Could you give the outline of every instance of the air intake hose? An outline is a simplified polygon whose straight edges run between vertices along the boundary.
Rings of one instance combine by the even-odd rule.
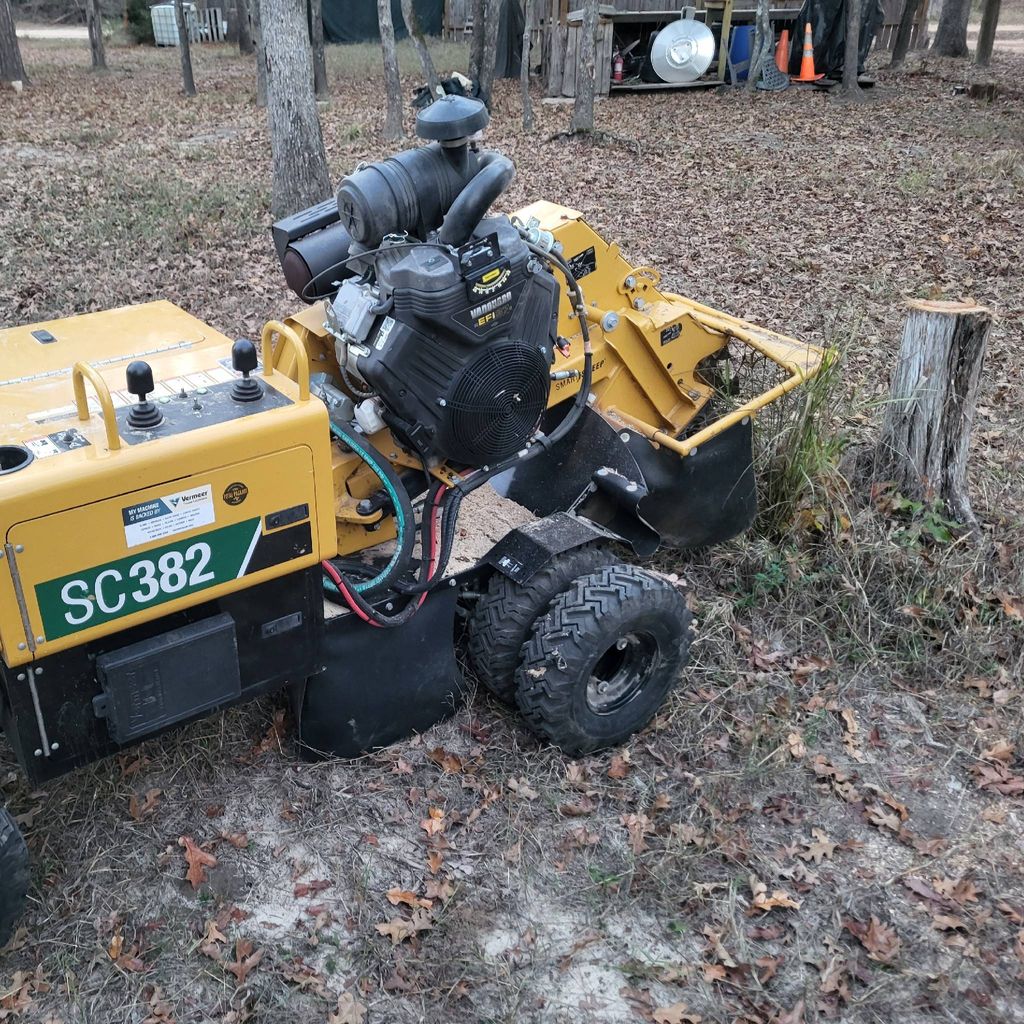
[[[491,206],[514,179],[515,169],[511,160],[497,152],[488,152],[480,158],[480,170],[462,190],[448,210],[437,238],[441,243],[458,247],[468,241],[472,233]]]

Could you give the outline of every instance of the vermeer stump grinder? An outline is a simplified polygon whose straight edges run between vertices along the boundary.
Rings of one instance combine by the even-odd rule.
[[[747,528],[756,510],[751,434],[756,413],[817,372],[823,352],[663,290],[656,270],[632,266],[578,212],[541,200],[509,216],[488,213],[514,176],[510,160],[473,142],[489,118],[479,102],[452,95],[421,112],[416,129],[426,144],[358,169],[342,180],[336,198],[274,224],[274,239],[288,285],[309,305],[264,327],[259,344],[230,338],[164,301],[0,331],[0,669],[3,724],[10,745],[34,785],[175,726],[272,690],[289,689],[301,748],[308,756],[352,756],[427,727],[453,709],[462,690],[454,636],[464,633],[473,672],[500,698],[516,705],[529,729],[573,755],[618,743],[648,722],[682,674],[690,646],[691,614],[673,580],[629,562],[650,557],[660,545],[688,549],[720,542]],[[469,568],[448,572],[463,499],[485,485],[533,514]],[[0,926],[9,932],[27,884],[24,841],[4,811],[0,839]],[[776,383],[744,399],[738,385],[747,356],[774,368]]]

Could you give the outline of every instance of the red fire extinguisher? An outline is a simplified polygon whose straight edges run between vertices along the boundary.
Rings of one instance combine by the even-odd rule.
[[[616,50],[613,56],[613,81],[620,84],[623,80],[624,61],[621,52]]]

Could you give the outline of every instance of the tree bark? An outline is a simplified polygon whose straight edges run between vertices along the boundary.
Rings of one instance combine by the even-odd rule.
[[[774,36],[770,21],[768,0],[757,0],[755,37],[753,42],[746,86],[746,92],[754,92],[765,63],[773,60]]]
[[[859,41],[861,25],[861,0],[846,0],[846,18],[842,83],[842,92],[850,99],[861,99],[862,91],[858,83],[859,61]]]
[[[239,44],[240,12],[237,0],[229,0],[224,9],[224,14],[226,21],[226,26],[225,41],[233,45]]]
[[[28,82],[19,48],[10,4],[10,0],[0,0],[0,81],[12,83],[18,90]]]
[[[317,98],[325,98],[329,96],[329,90],[326,63],[322,13],[322,0],[307,0],[307,6],[309,37],[312,52],[314,92]]]
[[[377,0],[377,6],[386,88],[387,107],[386,118],[383,132],[385,139],[393,141],[403,137],[403,109],[400,76],[397,61],[394,28],[391,9],[391,0]]]
[[[902,66],[906,58],[913,29],[913,25],[919,6],[920,0],[904,0],[889,67],[894,69]]]
[[[401,0],[401,9],[406,28],[419,57],[432,98],[437,98],[438,94],[439,80],[428,48],[416,16],[413,0]]]
[[[956,57],[966,57],[969,53],[966,40],[967,34],[967,25],[970,12],[971,0],[944,0],[936,32],[931,48],[938,56]]]
[[[939,496],[957,521],[975,527],[976,523],[969,499],[966,476],[971,431],[992,317],[987,309],[970,303],[914,301],[908,316],[894,373],[872,474],[875,481],[894,484],[900,493],[914,500]]]
[[[468,77],[475,83],[479,81],[483,58],[485,31],[486,7],[485,0],[471,0],[470,5],[472,24],[472,31]]]
[[[196,93],[191,59],[189,29],[186,19],[182,0],[174,0],[175,17],[176,19],[182,72],[183,88],[186,97],[194,97]]]
[[[236,9],[237,31],[237,39],[240,55],[252,55],[255,50],[248,0],[237,0]]]
[[[261,18],[261,0],[250,0],[254,33],[254,44],[256,56],[257,88],[257,107],[267,107],[267,92],[266,51],[264,43]]]
[[[533,130],[535,122],[530,93],[530,54],[533,22],[535,14],[536,0],[525,0],[524,7],[524,27],[521,50],[520,86],[523,112],[523,128],[527,131]]]
[[[992,51],[1000,12],[1001,0],[985,0],[975,56],[975,63],[980,66],[986,67],[990,64]]]
[[[296,0],[260,0],[260,18],[265,56],[268,122],[273,164],[271,210],[273,217],[289,215],[325,199],[332,192],[331,183],[312,80],[312,59],[305,11]]]
[[[494,81],[497,50],[497,40],[500,23],[501,10],[504,0],[486,0],[485,5],[483,47],[478,77],[479,87],[479,98],[490,108]]]
[[[583,0],[583,20],[580,32],[580,43],[577,55],[578,66],[574,105],[570,128],[571,133],[588,132],[594,131],[594,111],[596,76],[596,62],[595,58],[598,23],[598,0]]]
[[[86,5],[87,26],[91,53],[92,67],[98,70],[107,70],[99,0],[87,0]]]

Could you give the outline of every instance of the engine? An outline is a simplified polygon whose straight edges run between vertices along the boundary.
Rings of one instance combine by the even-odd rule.
[[[547,405],[557,332],[558,284],[550,272],[534,257],[517,228],[505,216],[481,220],[469,241],[456,249],[436,243],[411,243],[404,237],[385,238],[368,281],[345,280],[328,310],[327,325],[336,340],[336,356],[349,390],[362,399],[356,411],[358,421],[367,432],[386,424],[424,459],[484,467],[516,453],[533,434]]]

